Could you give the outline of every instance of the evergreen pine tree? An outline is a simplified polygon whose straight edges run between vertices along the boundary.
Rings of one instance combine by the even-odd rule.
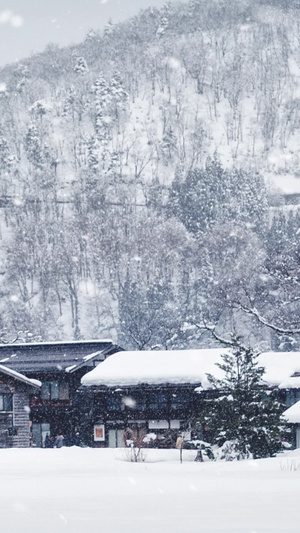
[[[265,369],[258,365],[257,356],[249,349],[238,346],[231,353],[222,355],[223,363],[216,364],[224,373],[223,379],[218,379],[209,374],[208,378],[216,394],[213,400],[207,400],[203,415],[203,422],[211,429],[213,442],[221,446],[227,441],[234,441],[241,457],[246,457],[249,450],[255,458],[273,456],[281,447],[281,438],[284,427],[281,418],[283,406],[276,398],[273,391],[269,390],[263,379]]]
[[[66,95],[62,103],[62,115],[65,117],[71,114],[72,114],[74,118],[74,108],[76,104],[76,102],[77,96],[75,88],[72,86],[67,89],[67,91]]]
[[[0,130],[0,172],[7,173],[11,168],[14,161],[14,157],[11,155],[8,142],[1,128]]]
[[[45,160],[45,156],[43,152],[43,147],[40,138],[39,132],[37,127],[35,123],[31,123],[28,127],[25,138],[24,146],[27,154],[27,158],[34,167],[36,169],[42,170],[44,166]]]
[[[98,140],[102,142],[103,146],[107,144],[110,138],[110,124],[111,120],[110,113],[111,96],[109,84],[107,82],[102,73],[95,81],[92,87],[91,91],[94,95],[95,115],[95,129],[97,136]]]
[[[78,57],[74,68],[74,72],[77,74],[83,74],[89,71],[85,58],[81,57]]]
[[[267,226],[268,206],[265,187],[260,176],[236,170],[230,171],[224,170],[217,157],[213,159],[207,159],[205,169],[194,169],[189,171],[185,179],[174,179],[170,188],[167,212],[170,216],[177,216],[190,232],[197,234],[208,232],[214,225],[232,221],[236,225],[246,225],[251,227],[253,231],[259,234],[264,233]]]
[[[95,136],[92,136],[87,139],[86,143],[87,155],[87,161],[89,170],[94,174],[98,172],[99,168],[99,144]]]
[[[172,128],[171,126],[168,130],[166,130],[163,136],[161,143],[161,150],[163,158],[164,164],[167,165],[171,161],[173,153],[177,151],[176,142],[176,137]]]

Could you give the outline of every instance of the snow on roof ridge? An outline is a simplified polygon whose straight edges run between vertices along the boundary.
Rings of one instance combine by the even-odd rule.
[[[0,364],[0,372],[2,372],[12,377],[28,384],[29,385],[37,387],[41,387],[41,383],[39,380],[27,378],[27,377],[20,373],[4,366]]]
[[[82,361],[87,361],[100,354],[104,352],[100,350],[99,350],[95,352],[94,352],[91,354],[87,355],[82,358],[84,360]]]
[[[103,350],[99,350],[85,356],[77,363],[65,368],[65,372],[69,373],[70,372],[78,367],[82,366],[88,361],[92,360],[93,358],[99,356],[97,355],[105,354],[105,349]]]

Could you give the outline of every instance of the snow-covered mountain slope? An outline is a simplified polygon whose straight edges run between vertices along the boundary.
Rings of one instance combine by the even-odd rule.
[[[300,94],[299,9],[282,9],[276,3],[229,0],[224,7],[218,1],[193,0],[183,4],[167,4],[160,10],[150,8],[123,24],[109,24],[103,33],[90,32],[83,44],[63,49],[50,45],[44,53],[0,71],[0,199],[6,206],[1,217],[4,232],[1,259],[4,265],[5,327],[26,330],[44,338],[119,334],[124,322],[121,316],[133,295],[145,302],[150,302],[148,291],[162,283],[158,291],[172,318],[183,305],[176,300],[183,285],[195,289],[195,281],[217,265],[197,265],[199,242],[176,207],[176,184],[183,183],[190,172],[206,169],[210,157],[216,160],[225,173],[235,172],[235,184],[241,192],[229,200],[226,195],[226,217],[239,212],[238,225],[242,221],[250,231],[265,224],[265,205],[279,206],[285,203],[286,183],[290,182],[293,195],[298,191],[300,124]],[[224,223],[224,216],[215,215],[223,210],[219,203],[214,209],[213,224]],[[246,213],[233,204],[248,202],[250,206]],[[198,211],[217,203],[212,197]],[[263,256],[263,243],[257,247],[256,257]],[[264,178],[267,194],[263,190],[258,174]],[[261,207],[251,208],[254,196]],[[201,261],[207,260],[208,251],[201,254]],[[144,295],[137,294],[136,280]],[[262,220],[257,224],[257,213],[261,211]],[[172,299],[167,286],[172,283]],[[136,345],[141,349],[146,338]],[[209,180],[199,186],[205,189]]]

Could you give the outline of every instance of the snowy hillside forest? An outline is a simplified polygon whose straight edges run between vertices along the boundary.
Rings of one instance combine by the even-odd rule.
[[[271,185],[274,176],[284,181],[290,176],[300,181],[300,3],[258,0],[192,0],[185,4],[168,3],[161,9],[147,9],[125,23],[107,25],[102,33],[92,29],[82,44],[62,49],[51,43],[43,53],[0,70],[0,280],[1,340],[57,340],[111,337],[127,349],[199,347],[214,342],[207,329],[222,337],[242,336],[249,344],[287,349],[298,344],[300,234],[298,209],[287,209],[282,194]]]

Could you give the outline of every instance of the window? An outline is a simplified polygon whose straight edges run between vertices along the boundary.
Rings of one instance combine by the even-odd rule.
[[[177,393],[175,393],[171,394],[171,409],[175,410],[179,410],[186,409],[190,407],[190,397],[188,392],[182,392],[184,391]]]
[[[42,383],[41,396],[42,400],[50,401],[51,400],[69,400],[69,392],[68,383],[64,382],[60,383],[56,381],[47,381]]]
[[[42,382],[41,394],[41,398],[44,400],[54,400],[59,398],[58,393],[58,382],[51,381],[47,381],[43,383]]]
[[[168,396],[166,392],[163,392],[160,391],[156,392],[151,392],[149,395],[149,409],[154,411],[158,410],[165,409],[167,408],[168,400]]]
[[[12,394],[0,394],[0,412],[2,411],[6,412],[9,411],[13,411],[13,405],[12,398]]]
[[[116,394],[112,393],[107,396],[107,410],[110,411],[121,411],[122,407],[121,397],[120,394]]]
[[[300,390],[298,389],[288,389],[286,393],[286,405],[290,407],[291,406],[300,400]]]
[[[59,383],[59,399],[64,400],[68,400],[69,398],[69,384],[65,381],[63,381]]]
[[[145,410],[146,408],[146,395],[144,394],[135,394],[133,397],[133,398],[136,402],[136,409],[139,410]]]
[[[122,397],[122,401],[125,407],[126,408],[130,410],[135,410],[142,411],[146,409],[146,396],[147,395],[136,392],[132,393],[134,394],[129,393],[128,396]]]

